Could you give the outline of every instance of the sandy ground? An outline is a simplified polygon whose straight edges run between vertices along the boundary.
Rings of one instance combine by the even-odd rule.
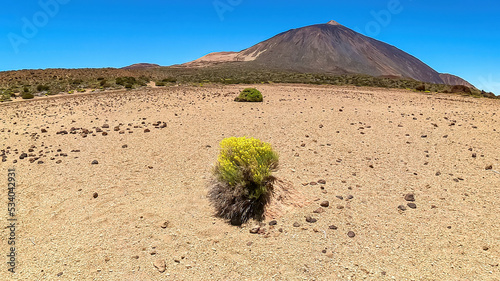
[[[1,227],[1,263],[0,280],[478,280],[500,280],[500,200],[499,196],[500,178],[500,101],[436,94],[419,94],[406,91],[347,87],[289,85],[255,85],[265,96],[265,103],[237,103],[232,100],[244,86],[175,87],[111,93],[46,98],[0,105],[1,193],[2,224],[7,226],[8,168],[16,169],[16,274],[7,271],[9,228]],[[280,154],[280,170],[275,174],[303,196],[290,197],[310,202],[289,202],[281,216],[267,218],[257,235],[250,233],[256,222],[237,227],[215,217],[206,196],[206,187],[221,139],[230,136],[252,136],[271,143]],[[414,194],[415,201],[404,200],[406,194]],[[316,219],[315,223],[305,222],[306,215]],[[325,200],[330,206],[318,210]]]

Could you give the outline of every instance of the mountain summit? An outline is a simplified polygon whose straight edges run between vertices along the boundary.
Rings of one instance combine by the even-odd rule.
[[[230,62],[247,62],[258,67],[305,72],[337,74],[364,74],[379,77],[409,78],[425,82],[441,84],[445,83],[439,73],[415,57],[391,45],[358,33],[332,20],[325,24],[318,24],[290,30],[279,34],[267,40],[239,52],[228,52],[212,53],[194,61],[184,64],[184,66],[198,67]]]

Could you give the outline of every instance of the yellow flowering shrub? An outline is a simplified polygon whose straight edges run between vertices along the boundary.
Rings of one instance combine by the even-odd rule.
[[[221,141],[220,148],[221,149],[215,171],[215,174],[220,181],[224,182],[233,187],[238,186],[242,186],[246,188],[248,197],[252,199],[257,199],[263,194],[267,193],[266,184],[270,177],[272,172],[278,167],[278,154],[274,152],[270,144],[266,143],[254,138],[240,137],[230,137]]]

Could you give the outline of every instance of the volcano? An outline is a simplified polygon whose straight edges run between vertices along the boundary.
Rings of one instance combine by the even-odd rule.
[[[409,79],[438,84],[446,84],[450,81],[457,84],[469,83],[458,77],[444,81],[442,75],[415,57],[391,45],[358,33],[334,21],[323,24],[318,24],[290,30],[279,34],[267,40],[239,52],[224,52],[212,53],[183,65],[190,67],[200,67],[233,62],[245,62],[250,65],[270,69],[315,73],[341,74],[361,74],[379,77],[385,77]]]

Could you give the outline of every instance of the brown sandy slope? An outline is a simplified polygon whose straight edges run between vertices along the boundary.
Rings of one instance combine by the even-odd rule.
[[[7,218],[7,168],[16,167],[18,220],[16,248],[19,262],[14,277],[7,272],[6,261],[8,230],[0,228],[2,264],[0,280],[189,280],[499,280],[500,232],[499,197],[500,171],[500,108],[498,100],[468,98],[450,95],[427,95],[394,90],[342,87],[290,85],[255,85],[265,95],[265,103],[233,103],[236,93],[246,86],[178,87],[43,99],[0,105],[0,144],[6,155],[0,165],[2,190],[0,203],[3,225]],[[301,208],[302,202],[289,202],[274,226],[265,225],[259,234],[250,234],[254,222],[239,228],[213,217],[205,186],[218,153],[218,144],[225,136],[254,136],[271,143],[280,154],[281,168],[276,176],[290,183],[295,193],[289,200],[310,200]],[[398,210],[399,205],[407,206],[404,195],[414,193],[416,209]],[[314,213],[326,199],[329,203],[322,213]],[[157,121],[166,122],[167,128],[154,128]],[[74,134],[55,134],[75,127]],[[314,223],[305,222],[305,215],[318,220]],[[164,263],[167,269],[162,274],[154,265],[161,267]],[[22,152],[33,155],[20,161]],[[95,133],[97,126],[109,134]],[[327,184],[314,184],[321,179]],[[347,237],[350,230],[356,237]],[[42,157],[31,163],[33,157]]]

